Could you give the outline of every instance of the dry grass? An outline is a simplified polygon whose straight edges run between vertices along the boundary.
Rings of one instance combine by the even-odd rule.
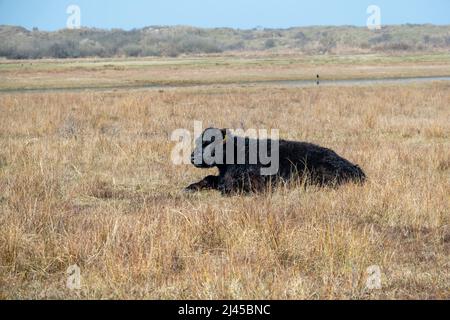
[[[450,88],[445,84],[415,86],[339,88],[335,87],[295,89],[268,88],[149,91],[87,93],[5,94],[0,96],[0,298],[201,298],[338,299],[395,298],[450,298]],[[282,188],[269,195],[225,197],[213,192],[186,195],[179,192],[183,187],[209,173],[189,166],[174,166],[170,161],[172,146],[170,135],[175,128],[193,128],[193,120],[203,120],[205,126],[259,128],[279,128],[283,138],[306,140],[330,147],[363,167],[370,180],[363,186],[348,185],[338,189]],[[366,267],[379,264],[383,273],[381,290],[365,290]],[[75,263],[81,267],[82,289],[77,291],[66,290],[66,268]]]

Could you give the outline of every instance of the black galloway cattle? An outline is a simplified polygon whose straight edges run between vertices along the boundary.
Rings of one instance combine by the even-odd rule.
[[[311,143],[280,140],[257,140],[233,135],[226,129],[209,128],[205,130],[196,142],[196,146],[191,157],[192,164],[198,168],[208,168],[217,167],[219,172],[217,176],[210,175],[198,182],[190,185],[185,190],[190,192],[211,189],[219,190],[224,194],[238,193],[259,192],[267,190],[267,187],[272,186],[280,182],[288,182],[298,178],[308,184],[323,186],[335,186],[349,182],[363,183],[366,177],[362,169],[358,166],[341,157],[332,150]],[[277,170],[269,174],[263,174],[261,169],[267,169],[273,163],[264,162],[260,155],[261,148],[267,148],[264,159],[271,158],[272,161],[277,160]],[[272,157],[271,148],[275,141],[277,145],[278,157]],[[227,157],[227,152],[233,151],[231,157]],[[257,153],[256,157],[251,157],[251,152]],[[257,149],[251,148],[256,145]]]

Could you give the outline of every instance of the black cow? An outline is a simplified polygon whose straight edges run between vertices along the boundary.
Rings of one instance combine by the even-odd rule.
[[[336,186],[348,182],[364,183],[366,176],[360,167],[341,157],[332,150],[309,143],[282,140],[278,140],[278,170],[271,174],[262,174],[262,169],[267,169],[272,163],[263,162],[259,154],[260,148],[266,148],[266,155],[271,158],[270,152],[274,139],[259,140],[232,135],[229,130],[223,129],[210,128],[205,130],[196,142],[196,146],[191,156],[191,163],[198,168],[208,168],[217,167],[219,171],[218,177],[211,175],[196,183],[190,185],[184,190],[189,192],[207,189],[219,190],[224,194],[239,193],[260,192],[280,182],[288,182],[294,179],[302,180],[309,184],[324,186]],[[257,150],[256,162],[250,155],[251,150]],[[227,161],[227,153],[233,150],[233,157],[230,157],[232,161]],[[252,149],[251,145],[256,145],[258,149]],[[241,162],[237,161],[240,155]],[[220,151],[218,157],[216,151]]]

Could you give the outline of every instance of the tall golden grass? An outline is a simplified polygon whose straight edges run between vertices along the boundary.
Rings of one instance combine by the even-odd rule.
[[[0,99],[0,298],[90,298],[215,299],[386,299],[450,298],[450,87],[438,83],[430,85],[418,85],[363,87],[183,89],[155,91],[1,94]],[[170,156],[174,143],[169,139],[173,130],[179,128],[193,129],[193,120],[203,121],[205,126],[236,128],[278,128],[282,138],[314,142],[331,148],[362,167],[369,177],[365,186],[349,185],[336,189],[281,187],[270,194],[224,197],[214,191],[188,195],[181,192],[183,187],[212,172],[172,164]],[[378,264],[382,273],[382,289],[372,290],[366,287],[367,267]],[[66,289],[67,268],[74,263],[81,267],[81,290]]]

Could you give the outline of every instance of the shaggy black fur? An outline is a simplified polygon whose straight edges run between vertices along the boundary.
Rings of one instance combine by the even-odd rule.
[[[205,189],[213,189],[221,191],[223,194],[257,192],[263,191],[279,182],[288,182],[294,179],[302,180],[309,184],[313,184],[321,186],[336,186],[348,182],[363,183],[366,176],[360,167],[339,156],[332,150],[309,143],[279,140],[279,169],[276,175],[261,175],[260,168],[269,166],[262,165],[258,156],[256,164],[249,164],[249,145],[252,139],[234,136],[225,129],[208,128],[204,131],[201,137],[197,140],[196,147],[191,157],[192,164],[199,168],[206,168],[217,167],[219,171],[219,176],[208,176],[202,180],[187,187],[185,191],[199,191]],[[214,143],[223,145],[223,164],[207,163],[204,158],[205,149]],[[239,139],[245,146],[245,164],[237,164],[237,150]],[[234,164],[226,164],[226,146],[230,143],[234,143]],[[213,138],[208,141],[204,141],[203,137],[212,137],[220,137],[219,141]],[[272,141],[266,139],[269,152]]]

